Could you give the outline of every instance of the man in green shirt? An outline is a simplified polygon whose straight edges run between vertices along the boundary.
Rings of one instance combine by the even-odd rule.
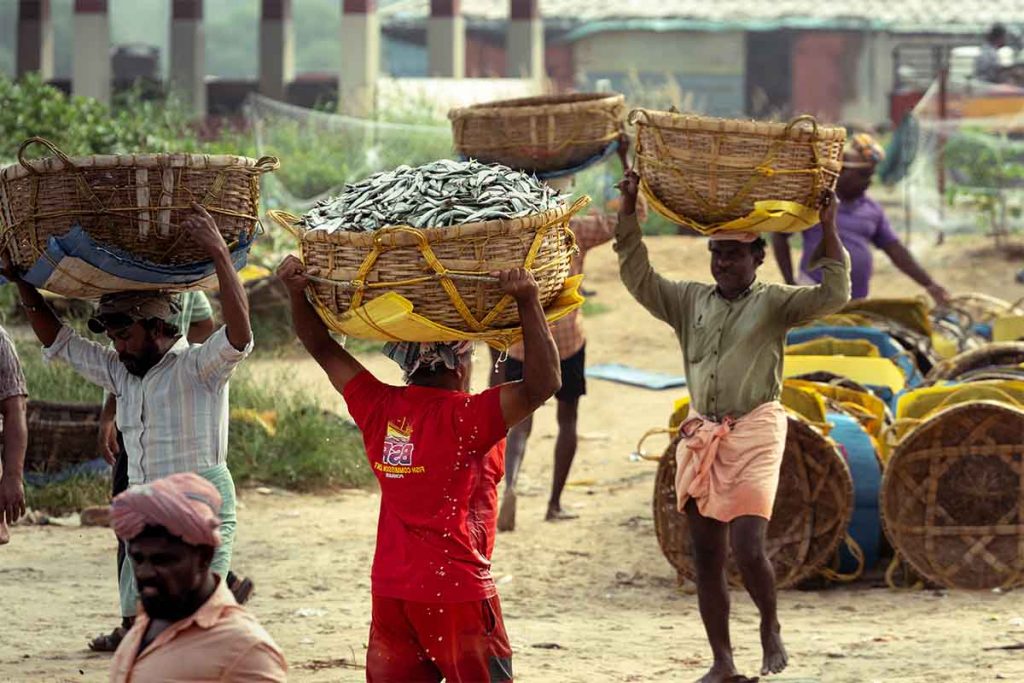
[[[775,494],[785,441],[785,414],[780,404],[783,355],[787,329],[840,309],[850,298],[849,259],[838,237],[835,221],[837,198],[829,192],[821,216],[824,235],[816,256],[824,277],[818,286],[802,287],[757,282],[756,271],[765,258],[765,240],[753,235],[716,236],[709,243],[713,284],[667,280],[652,268],[635,213],[639,177],[630,171],[620,185],[622,197],[615,241],[622,280],[634,298],[654,316],[672,326],[680,342],[691,401],[691,413],[682,430],[684,437],[678,454],[677,493],[680,511],[687,515],[694,551],[699,607],[715,661],[702,682],[744,680],[735,669],[729,633],[729,599],[725,565],[730,544],[744,582],[761,615],[760,631],[763,653],[762,675],[783,671],[788,661],[777,616],[774,573],[765,551],[765,534]]]

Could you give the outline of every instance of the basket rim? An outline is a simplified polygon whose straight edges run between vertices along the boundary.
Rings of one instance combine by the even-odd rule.
[[[584,208],[591,200],[589,196],[583,195],[573,203],[566,202],[555,208],[513,219],[500,219],[442,227],[414,228],[407,226],[386,226],[372,232],[357,232],[338,230],[331,232],[313,229],[302,231],[299,237],[301,244],[320,243],[371,248],[378,243],[391,247],[417,246],[423,237],[429,245],[471,237],[511,235],[533,231],[542,226],[566,219]],[[293,233],[303,230],[290,218],[298,218],[272,209],[267,214],[272,220]]]
[[[722,118],[639,108],[631,111],[627,119],[638,127],[646,125],[651,127],[696,132],[721,133],[785,139],[812,139],[816,141],[845,141],[848,133],[844,127],[818,124],[816,133],[805,125],[798,124],[793,126],[785,123]]]
[[[216,170],[222,170],[234,167],[241,171],[267,172],[276,168],[280,164],[275,157],[264,157],[260,159],[238,155],[179,153],[140,153],[138,154],[100,154],[70,157],[74,167],[69,169],[58,157],[51,156],[28,159],[24,164],[16,162],[0,168],[0,180],[6,181],[19,179],[33,175],[55,175],[78,170],[128,168],[188,168]]]
[[[617,93],[570,93],[559,95],[545,95],[517,98],[480,103],[464,107],[451,109],[448,113],[449,120],[454,121],[467,117],[482,118],[526,117],[559,113],[551,110],[565,110],[560,113],[570,113],[574,110],[599,109],[626,104],[624,95]]]

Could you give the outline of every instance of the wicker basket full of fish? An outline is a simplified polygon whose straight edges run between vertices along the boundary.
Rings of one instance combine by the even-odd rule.
[[[449,114],[456,151],[463,156],[484,162],[499,163],[530,172],[541,173],[574,168],[600,156],[624,131],[625,104],[623,95],[602,93],[575,93],[495,101],[452,110]]]
[[[258,160],[240,156],[189,154],[140,154],[98,155],[70,158],[45,138],[30,138],[18,149],[18,162],[0,169],[0,240],[16,264],[27,270],[45,255],[51,237],[62,237],[78,224],[95,242],[161,266],[177,266],[204,261],[209,257],[180,228],[181,219],[192,213],[191,202],[198,202],[212,214],[229,245],[252,237],[258,224],[259,176],[280,166],[277,159],[269,156]],[[34,143],[45,147],[51,154],[45,158],[29,159],[26,154]]]
[[[703,232],[711,232],[729,222],[749,216],[759,201],[787,202],[816,210],[824,188],[834,188],[841,166],[841,156],[846,137],[845,128],[820,126],[811,116],[797,117],[787,124],[710,118],[665,111],[637,109],[628,116],[637,131],[636,167],[641,177],[641,188],[653,207],[668,219]]]
[[[332,317],[357,312],[361,306],[390,291],[408,299],[417,315],[459,333],[477,333],[518,326],[518,314],[514,302],[502,293],[492,271],[524,266],[535,275],[545,307],[558,297],[568,275],[575,242],[567,222],[590,200],[585,197],[569,205],[567,198],[531,176],[500,165],[442,160],[416,168],[402,166],[347,186],[340,196],[322,201],[300,218],[272,210],[269,215],[300,238],[303,262],[320,271],[311,284],[314,303],[329,325]]]

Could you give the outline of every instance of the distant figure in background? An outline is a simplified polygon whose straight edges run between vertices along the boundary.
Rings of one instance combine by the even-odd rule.
[[[937,284],[901,242],[889,222],[881,206],[866,195],[877,166],[885,157],[884,151],[871,135],[859,132],[848,141],[843,158],[843,167],[836,186],[836,193],[841,201],[838,207],[837,218],[840,238],[851,259],[852,299],[868,298],[873,268],[872,248],[883,250],[897,268],[924,288],[938,305],[948,302],[949,294],[941,285]],[[820,224],[802,233],[803,248],[799,274],[794,273],[789,243],[791,235],[779,233],[772,234],[772,245],[777,263],[787,285],[821,283],[822,271],[811,271],[811,257],[823,239],[823,231]]]
[[[9,543],[8,524],[14,524],[25,512],[25,498],[23,482],[23,473],[27,442],[27,424],[26,419],[27,387],[20,361],[13,343],[5,329],[0,326],[0,419],[0,427],[3,433],[2,450],[0,454],[0,545]]]
[[[1003,68],[999,55],[999,50],[1007,44],[1008,33],[1004,25],[998,23],[993,25],[986,36],[986,41],[981,47],[980,54],[975,58],[973,75],[977,79],[992,83],[1000,83],[1003,79]]]
[[[195,473],[180,473],[134,488],[114,498],[110,522],[118,538],[127,545],[143,607],[131,630],[125,635],[111,663],[111,683],[155,683],[167,681],[219,681],[237,683],[286,681],[287,665],[280,649],[252,615],[238,605],[222,578],[212,571],[213,557],[222,543],[219,513],[223,501],[215,485]]]

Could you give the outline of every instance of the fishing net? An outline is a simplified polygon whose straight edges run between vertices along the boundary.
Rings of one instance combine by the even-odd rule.
[[[932,234],[940,231],[946,234],[967,233],[991,234],[999,237],[1020,231],[1024,224],[1024,89],[1013,86],[954,79],[947,84],[945,99],[938,81],[931,85],[912,113],[901,123],[888,147],[888,158],[879,172],[884,182],[901,182],[903,212],[893,212],[890,218],[897,229]]]

